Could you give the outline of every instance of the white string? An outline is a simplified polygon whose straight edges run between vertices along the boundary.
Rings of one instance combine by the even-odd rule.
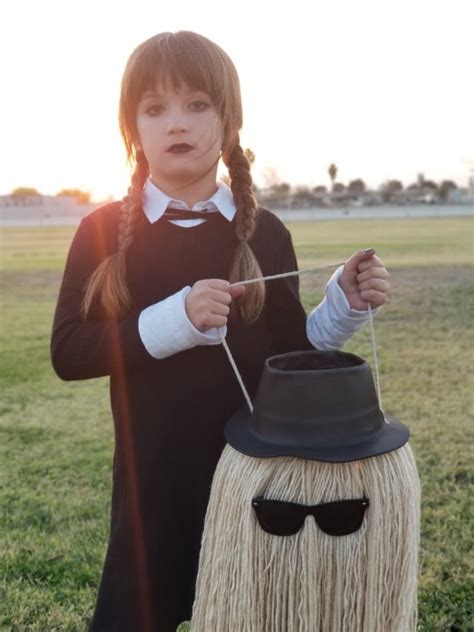
[[[389,423],[386,418],[385,414],[382,407],[382,402],[380,384],[380,379],[376,343],[374,322],[372,308],[368,302],[368,308],[372,347],[373,353],[376,382],[377,396],[380,410],[384,419],[385,423]],[[245,285],[279,278],[283,278],[303,274],[311,271],[322,270],[328,268],[337,267],[344,264],[339,263],[320,267],[312,267],[294,271],[237,282],[230,285],[232,287],[239,285]],[[217,328],[223,345],[251,412],[253,412],[253,406],[238,369],[221,328]]]
[[[218,330],[222,343],[227,354],[230,362],[233,368],[249,407],[251,414],[253,411],[253,406],[250,398],[248,393],[246,389],[242,378],[239,372],[231,352],[227,344],[225,337],[220,327]]]
[[[245,285],[262,281],[270,280],[292,276],[300,275],[309,272],[317,270],[323,270],[327,268],[337,267],[344,264],[344,262],[336,264],[334,264],[321,267],[311,267],[291,272],[278,274],[264,277],[241,281],[231,284],[230,287],[233,287],[239,285]]]
[[[374,321],[372,309],[370,303],[368,302],[369,323],[370,323],[371,340],[373,353],[374,365],[376,381],[376,385],[378,401],[380,410],[384,419],[385,423],[389,423],[386,418],[382,405],[382,401],[380,383],[380,377],[378,364],[378,360],[376,348],[375,329],[374,325]]]

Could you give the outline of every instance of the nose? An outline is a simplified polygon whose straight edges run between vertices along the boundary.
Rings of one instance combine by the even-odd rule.
[[[183,123],[170,123],[168,127],[168,133],[172,133],[170,134],[177,133],[185,132],[189,129],[187,125]]]
[[[189,126],[184,113],[178,110],[179,111],[175,110],[170,112],[167,128],[169,134],[181,133],[189,130]]]

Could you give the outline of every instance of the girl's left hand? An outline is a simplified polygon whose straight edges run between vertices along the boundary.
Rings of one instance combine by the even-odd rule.
[[[345,294],[352,309],[363,310],[368,310],[368,301],[372,308],[377,308],[387,302],[390,290],[389,280],[390,275],[381,259],[375,255],[375,249],[358,251],[347,260],[338,281]]]

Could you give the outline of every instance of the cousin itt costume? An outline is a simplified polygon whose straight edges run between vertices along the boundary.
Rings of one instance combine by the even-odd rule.
[[[97,300],[85,324],[80,312],[84,283],[101,261],[116,250],[120,203],[116,202],[99,207],[83,218],[71,245],[58,298],[51,340],[51,356],[55,371],[63,380],[79,380],[109,375],[115,442],[110,537],[90,632],[174,631],[179,623],[191,618],[202,530],[214,471],[225,443],[224,426],[228,419],[246,403],[222,345],[198,346],[158,361],[149,354],[139,337],[138,320],[141,310],[204,278],[228,279],[236,245],[235,220],[230,222],[217,212],[205,222],[188,230],[162,219],[153,224],[143,221],[137,226],[132,244],[126,253],[127,283],[135,306],[120,320],[107,320]],[[227,341],[251,397],[256,393],[265,360],[274,354],[313,348],[306,337],[306,315],[299,299],[298,276],[267,282],[265,307],[259,319],[249,327],[237,322],[228,324]],[[263,208],[259,216],[256,233],[250,244],[265,276],[298,268],[290,234],[278,218]]]
[[[363,359],[347,352],[294,351],[267,359],[252,410],[245,406],[231,417],[225,428],[227,444],[216,468],[204,529],[191,632],[414,632],[417,628],[417,583],[420,510],[420,486],[415,461],[408,442],[409,432],[407,426],[381,411],[369,366]]]

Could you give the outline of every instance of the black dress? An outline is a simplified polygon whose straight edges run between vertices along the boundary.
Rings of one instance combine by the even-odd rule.
[[[85,282],[101,260],[116,250],[119,202],[97,208],[83,219],[71,244],[57,304],[51,340],[51,358],[57,374],[64,380],[77,380],[110,375],[110,392],[115,434],[115,445],[110,537],[90,632],[174,632],[178,624],[191,616],[201,536],[213,473],[224,445],[223,427],[230,416],[246,402],[222,345],[196,347],[158,361],[146,351],[138,332],[138,317],[142,309],[203,278],[228,278],[236,244],[235,223],[219,216],[192,228],[183,228],[162,219],[152,225],[144,217],[126,254],[128,287],[135,305],[121,320],[106,319],[97,300],[86,323],[82,323],[79,308]],[[251,397],[255,394],[265,358],[278,353],[312,348],[305,334],[306,314],[299,300],[298,277],[266,282],[267,302],[259,320],[250,326],[230,322],[226,339]],[[250,243],[265,276],[295,269],[297,265],[290,233],[277,217],[262,208],[255,237]]]

